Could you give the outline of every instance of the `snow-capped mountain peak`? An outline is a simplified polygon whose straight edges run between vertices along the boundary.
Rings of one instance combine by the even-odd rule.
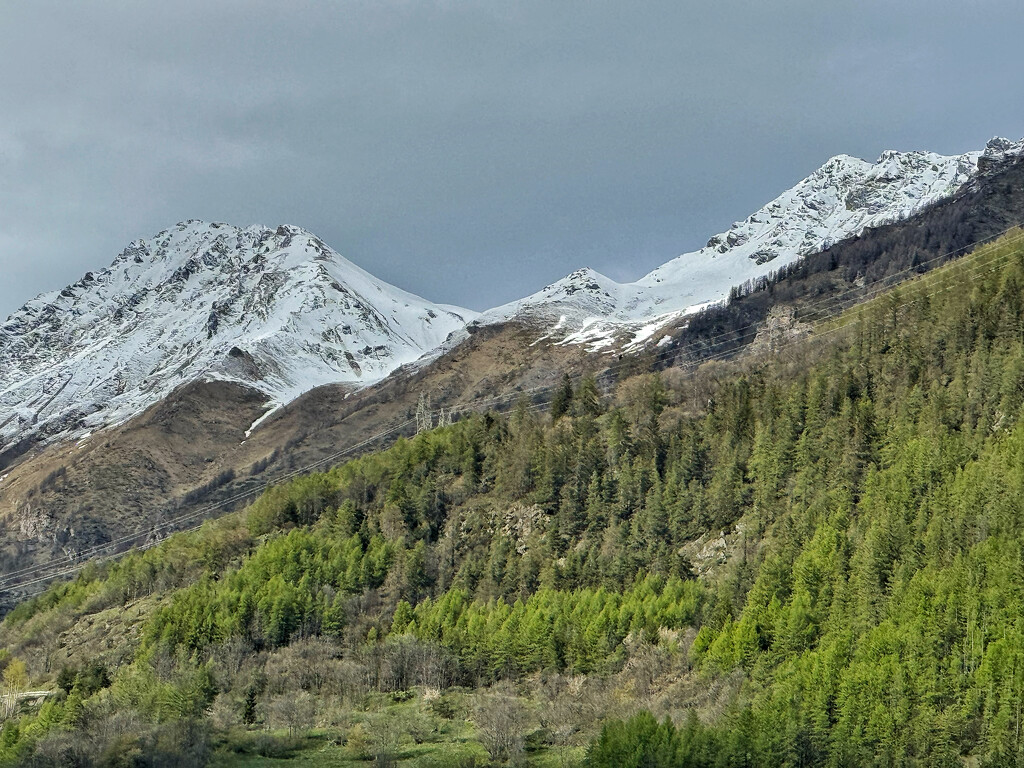
[[[658,325],[727,299],[731,288],[776,271],[781,267],[871,228],[908,218],[924,208],[953,195],[990,166],[1024,154],[1024,143],[995,138],[982,150],[949,157],[929,152],[884,151],[874,163],[845,154],[833,156],[812,174],[728,230],[710,238],[705,247],[669,261],[633,283],[620,284],[593,271],[576,272],[530,296],[484,313],[477,322],[481,324],[519,319],[546,325],[568,343],[589,343],[595,350],[632,336],[634,343],[648,338]]]
[[[122,422],[163,398],[179,385],[199,379],[238,381],[264,392],[272,403],[283,404],[316,385],[337,382],[368,384],[435,348],[476,313],[434,304],[381,281],[342,257],[309,232],[295,226],[241,228],[192,220],[131,244],[105,270],[88,273],[74,285],[34,298],[0,326],[0,448],[29,434],[72,436]]]

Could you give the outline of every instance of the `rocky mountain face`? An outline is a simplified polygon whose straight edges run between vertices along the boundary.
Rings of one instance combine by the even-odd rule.
[[[190,221],[128,246],[106,270],[87,274],[73,286],[33,299],[0,326],[0,453],[11,453],[27,441],[59,437],[76,439],[134,417],[182,385],[197,380],[238,382],[265,394],[268,411],[323,383],[344,383],[360,386],[380,380],[396,368],[437,347],[476,313],[430,302],[385,283],[352,264],[308,232],[295,227],[241,229],[226,225]]]
[[[984,150],[950,157],[926,152],[886,152],[874,163],[843,155],[835,156],[807,178],[694,253],[681,255],[633,283],[621,283],[584,268],[528,297],[482,313],[435,304],[391,286],[352,264],[311,234],[297,227],[239,227],[190,221],[128,246],[106,270],[87,274],[75,284],[32,300],[0,326],[0,467],[39,441],[80,438],[134,417],[184,384],[196,381],[237,382],[264,394],[269,412],[322,384],[361,386],[377,382],[402,365],[450,350],[466,338],[465,327],[512,322],[538,326],[555,343],[582,343],[591,351],[619,351],[658,341],[663,327],[728,297],[731,289],[872,228],[908,218],[1024,153],[1024,143],[994,138]]]
[[[591,269],[582,269],[528,297],[483,313],[477,324],[518,320],[546,327],[551,337],[565,343],[584,343],[594,350],[616,350],[645,343],[665,325],[728,298],[731,288],[768,275],[804,257],[829,249],[835,244],[873,228],[904,220],[940,201],[947,199],[983,174],[990,173],[1024,154],[1024,143],[995,138],[982,150],[948,157],[928,152],[885,152],[873,163],[843,154],[832,158],[815,172],[730,229],[711,238],[703,249],[679,256],[632,283],[619,283]]]

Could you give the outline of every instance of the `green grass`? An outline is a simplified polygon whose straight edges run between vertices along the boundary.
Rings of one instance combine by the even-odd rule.
[[[215,751],[209,768],[270,768],[274,766],[333,768],[348,768],[373,765],[373,759],[360,759],[344,744],[345,733],[339,730],[310,732],[289,741],[286,732],[253,730],[234,733],[232,740]],[[451,766],[483,766],[489,763],[485,749],[475,738],[472,724],[465,721],[452,721],[439,733],[433,733],[431,739],[417,745],[408,739],[403,741],[396,754],[398,765],[410,768],[447,768]],[[525,753],[523,765],[539,768],[568,768],[581,765],[586,750],[582,747],[550,748]],[[277,746],[262,751],[275,753],[275,757],[255,753],[261,743],[266,747],[272,744]]]
[[[287,757],[267,757],[259,755],[223,751],[216,753],[209,768],[268,768],[281,765],[293,766],[297,768],[304,766],[314,766],[326,768],[336,768],[371,765],[373,761],[356,758],[347,747],[325,740],[314,743],[315,739],[309,739],[307,745],[296,750]],[[486,764],[487,756],[482,746],[475,742],[450,741],[418,744],[405,743],[401,746],[397,755],[399,765],[408,766],[436,767],[457,765],[476,756],[479,765]],[[557,765],[560,763],[544,762],[536,765]]]

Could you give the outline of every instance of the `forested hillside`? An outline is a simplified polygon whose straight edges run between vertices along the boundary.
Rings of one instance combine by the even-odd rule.
[[[569,380],[542,409],[524,402],[508,415],[478,414],[333,469],[271,490],[245,511],[84,573],[13,611],[0,627],[5,695],[0,757],[15,765],[270,765],[287,756],[311,764],[478,765],[511,762],[592,766],[815,765],[1014,765],[1024,761],[1021,728],[1024,683],[1024,429],[1024,235],[1016,231],[990,247],[853,309],[799,343],[736,361],[625,377],[607,393],[591,378]],[[42,704],[19,700],[24,691],[53,691]]]

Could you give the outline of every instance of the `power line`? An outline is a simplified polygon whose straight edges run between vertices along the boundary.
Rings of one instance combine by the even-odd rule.
[[[411,420],[375,434],[359,443],[325,457],[315,462],[289,471],[263,483],[259,487],[238,493],[214,503],[164,521],[142,532],[128,534],[80,551],[67,560],[57,561],[52,560],[4,574],[0,581],[0,591],[21,587],[30,582],[21,582],[9,584],[11,578],[51,567],[64,568],[77,561],[85,559],[92,560],[92,555],[97,555],[113,547],[129,543],[140,537],[167,528],[176,527],[182,523],[202,516],[264,491],[271,486],[309,472],[319,467],[365,447],[376,440],[394,433],[409,425]]]

